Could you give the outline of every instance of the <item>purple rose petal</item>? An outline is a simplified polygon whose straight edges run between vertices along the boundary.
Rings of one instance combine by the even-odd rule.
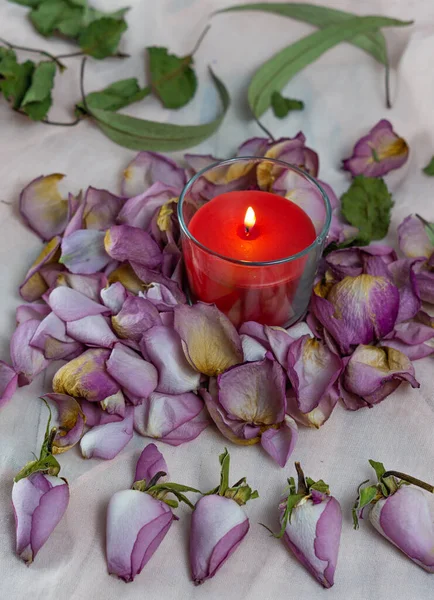
[[[286,464],[294,449],[298,438],[298,428],[296,422],[289,416],[286,414],[284,420],[278,429],[271,428],[262,433],[261,440],[261,444],[263,448],[270,456],[274,460],[283,468]]]
[[[4,362],[0,360],[0,408],[8,402],[12,397],[16,390],[18,381],[18,376],[14,369]]]
[[[125,301],[121,309],[112,319],[113,327],[118,335],[122,338],[140,342],[145,332],[152,327],[162,324],[160,316],[157,309],[149,300],[140,297],[130,296]]]
[[[41,270],[46,266],[57,261],[59,257],[59,249],[61,241],[59,237],[55,237],[47,243],[27,273],[23,282],[19,289],[21,297],[28,302],[32,302],[39,299],[47,291],[48,286],[44,278],[41,273]]]
[[[135,471],[134,482],[144,480],[149,483],[157,473],[162,472],[168,474],[168,468],[165,459],[154,443],[149,443],[143,450],[138,460]]]
[[[49,393],[41,397],[55,403],[57,415],[57,432],[53,444],[53,453],[57,454],[65,452],[71,448],[80,441],[84,431],[85,417],[80,405],[75,398],[62,394]]]
[[[130,198],[125,203],[118,216],[118,223],[140,228],[147,231],[151,225],[153,217],[157,210],[174,198],[178,197],[180,190],[157,181],[144,192]]]
[[[117,343],[111,353],[110,357],[107,361],[107,371],[123,388],[130,397],[131,401],[135,404],[137,399],[147,399],[157,386],[158,376],[156,368],[150,363],[141,358],[137,353],[120,343]]]
[[[100,293],[102,302],[106,307],[110,309],[112,315],[117,315],[121,310],[123,305],[127,298],[127,292],[123,285],[119,281],[110,285],[106,288],[102,289]]]
[[[133,407],[127,406],[125,410],[125,416],[123,420],[117,421],[95,426],[86,433],[81,439],[80,445],[82,454],[84,458],[99,458],[107,460],[113,459],[128,443],[133,438]]]
[[[41,372],[48,366],[49,362],[45,357],[42,351],[31,346],[30,343],[41,322],[32,319],[20,324],[12,335],[10,343],[10,351],[13,367],[18,376],[18,384],[20,387],[28,384]]]
[[[162,256],[160,248],[148,233],[137,227],[133,227],[128,225],[121,225],[119,226],[114,226],[107,230],[104,242],[105,250],[110,257],[121,262],[128,260],[135,262],[149,268],[154,268],[160,265],[162,261]]]
[[[122,195],[129,197],[136,196],[142,193],[157,182],[165,184],[181,191],[186,182],[185,172],[171,159],[155,152],[143,151],[138,154],[133,161],[130,162],[124,172],[124,178],[122,184]]]
[[[105,230],[115,224],[117,216],[125,202],[125,198],[119,197],[106,190],[89,187],[86,192],[84,201],[85,209],[83,216],[86,230]]]
[[[61,286],[53,290],[50,294],[48,300],[48,304],[56,315],[65,322],[74,321],[85,317],[100,314],[108,314],[110,309],[94,301],[80,293],[68,287]]]
[[[60,261],[63,264],[73,273],[78,274],[92,274],[104,268],[110,262],[110,257],[106,252],[104,248],[104,232],[96,230],[90,230],[80,229],[62,239],[62,255]]]
[[[68,202],[62,199],[57,186],[59,181],[63,179],[64,175],[58,174],[50,174],[52,175],[38,177],[25,187],[20,194],[19,207],[21,215],[28,226],[44,240],[48,241],[55,236],[63,232],[67,223],[68,217]]]

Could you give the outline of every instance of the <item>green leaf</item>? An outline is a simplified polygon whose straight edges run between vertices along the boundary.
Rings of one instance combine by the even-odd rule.
[[[389,192],[385,183],[381,178],[369,178],[362,175],[355,177],[348,191],[344,193],[341,199],[341,211],[343,215],[349,223],[359,228],[360,232],[358,236],[363,238],[368,243],[373,240],[379,240],[385,237],[388,231],[393,203],[392,196]]]
[[[377,486],[370,486],[363,488],[361,486],[368,482],[366,481],[359,485],[358,493],[358,497],[352,511],[353,519],[354,529],[358,529],[359,525],[359,514],[362,509],[373,501],[377,494]]]
[[[429,176],[434,176],[434,156],[433,156],[430,161],[423,170],[424,173]]]
[[[225,450],[219,457],[219,461],[221,466],[220,483],[218,494],[221,496],[224,496],[229,487],[229,482],[230,460],[230,456],[226,447]]]
[[[193,61],[192,56],[179,57],[173,54],[169,54],[168,49],[161,47],[148,47],[150,76],[152,88],[166,108],[173,109],[177,109],[186,105],[193,97],[197,88],[197,79],[194,71],[192,67]]]
[[[112,18],[102,18],[92,22],[83,30],[78,39],[79,44],[84,53],[89,55],[97,59],[102,59],[108,56],[115,54],[123,32],[127,29],[127,25],[125,21]]]
[[[136,78],[130,78],[115,82],[104,89],[96,92],[89,93],[86,97],[86,103],[88,107],[110,111],[116,111],[128,105],[141,99],[150,94],[151,90],[149,87],[141,89]],[[79,114],[88,114],[82,102],[76,104],[76,109]]]
[[[215,133],[223,120],[230,103],[229,95],[225,86],[211,71],[212,80],[220,96],[223,106],[223,111],[221,115],[209,123],[201,125],[189,126],[174,125],[167,123],[160,123],[136,118],[99,109],[93,109],[89,107],[90,112],[103,132],[112,140],[122,146],[135,150],[171,151],[189,148],[197,145]]]
[[[291,3],[265,3],[257,3],[233,6],[217,12],[248,11],[261,11],[291,18],[300,21],[308,23],[319,28],[323,28],[337,23],[341,23],[358,16],[355,14],[323,6],[309,4]],[[378,31],[371,31],[373,32],[355,35],[352,39],[347,41],[370,54],[378,61],[384,65],[388,64],[386,41],[382,33]]]
[[[383,464],[379,462],[369,459],[369,463],[375,471],[378,479],[380,481],[386,471]]]
[[[30,103],[42,101],[50,95],[54,84],[54,79],[56,71],[56,66],[54,62],[50,61],[50,62],[45,61],[39,63],[36,67],[33,73],[31,86],[28,89],[22,102],[22,107]]]
[[[126,13],[130,10],[129,7],[123,8],[111,13],[106,13],[102,11],[95,9],[91,7],[85,7],[83,18],[83,26],[86,27],[94,21],[107,17],[118,20],[123,20]]]
[[[273,91],[281,91],[293,76],[320,57],[324,52],[342,42],[352,38],[357,34],[370,32],[381,27],[392,26],[404,26],[410,23],[384,17],[367,16],[349,19],[340,24],[333,24],[321,30],[315,32],[287,47],[278,53],[260,67],[251,80],[248,92],[248,102],[253,113],[258,119],[269,108]]]
[[[27,61],[21,64],[18,63],[13,52],[7,51],[0,54],[0,88],[6,100],[11,102],[14,109],[19,109],[26,93],[31,84],[35,66],[32,61]]]
[[[41,35],[47,37],[53,34],[65,11],[68,7],[66,0],[44,0],[30,12],[29,17],[34,26]]]
[[[282,96],[279,92],[274,91],[271,97],[271,105],[274,113],[276,117],[281,119],[285,118],[290,111],[297,110],[304,110],[304,103],[299,100],[286,98]]]
[[[56,29],[62,34],[71,38],[77,38],[80,33],[85,27],[83,22],[84,10],[78,6],[66,6],[61,16],[56,25]]]
[[[57,476],[60,470],[60,465],[54,456],[50,454],[43,458],[37,461],[33,461],[29,463],[15,476],[14,481],[15,483],[24,478],[34,473],[38,472],[42,472],[49,475]]]
[[[322,480],[318,480],[317,482],[313,482],[310,486],[308,483],[309,489],[309,491],[313,489],[317,491],[325,494],[329,494],[330,492],[329,486]]]

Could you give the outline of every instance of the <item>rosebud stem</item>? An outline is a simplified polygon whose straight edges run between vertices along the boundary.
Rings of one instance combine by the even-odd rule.
[[[402,480],[417,486],[431,493],[434,493],[434,486],[404,473],[399,472],[390,470],[383,473],[383,479],[389,476],[393,476],[398,478]]]

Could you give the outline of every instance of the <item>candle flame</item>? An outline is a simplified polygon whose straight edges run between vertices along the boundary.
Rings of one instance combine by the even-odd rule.
[[[251,228],[255,225],[256,221],[256,217],[253,208],[249,206],[246,212],[244,221],[244,225],[246,229],[247,232],[249,232]]]

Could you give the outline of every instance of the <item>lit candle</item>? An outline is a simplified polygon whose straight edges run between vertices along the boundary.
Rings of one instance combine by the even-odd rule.
[[[303,256],[290,261],[284,261],[306,249],[316,240],[316,233],[311,219],[299,206],[282,196],[263,191],[244,190],[225,193],[217,196],[198,209],[191,219],[188,227],[191,238],[183,237],[183,247],[186,269],[191,291],[195,299],[216,304],[237,325],[248,319],[271,325],[286,325],[294,313],[294,299],[307,258]],[[283,261],[276,264],[266,264],[274,261]]]

